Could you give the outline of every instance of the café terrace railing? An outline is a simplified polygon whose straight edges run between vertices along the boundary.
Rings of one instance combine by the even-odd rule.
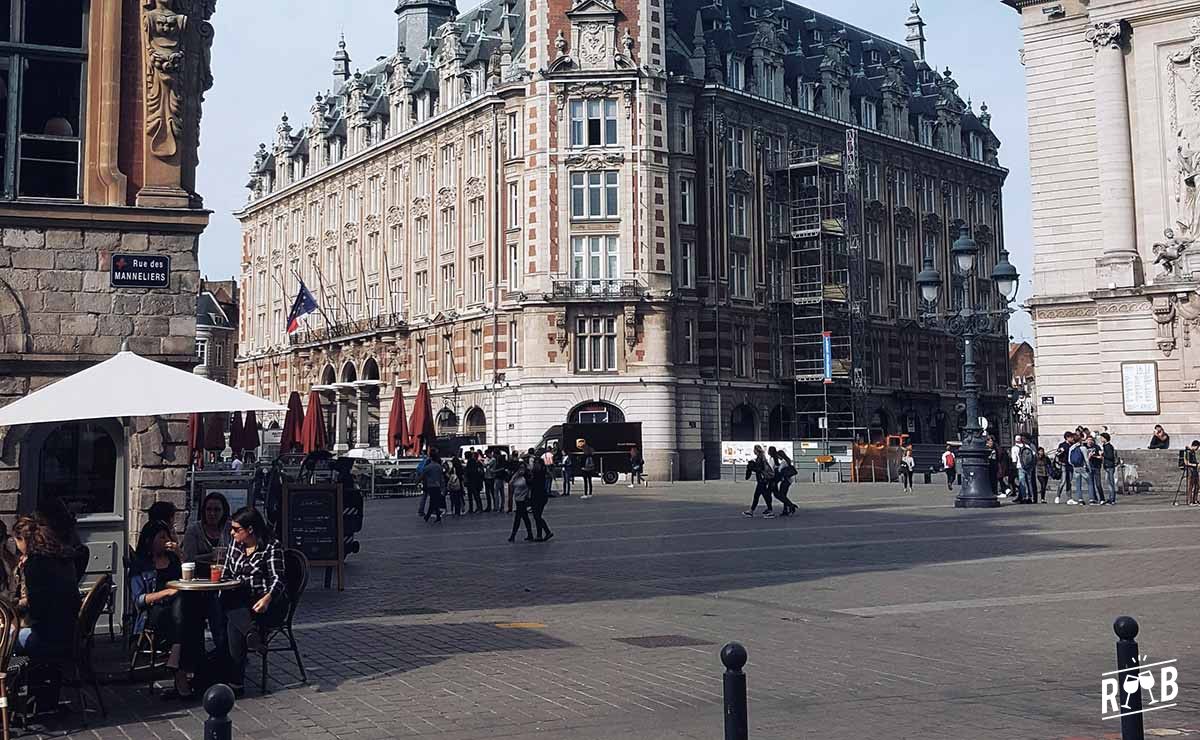
[[[388,313],[331,324],[315,321],[310,329],[297,332],[289,335],[289,346],[298,346],[340,339],[347,337],[387,330],[404,328],[407,324],[399,313]]]

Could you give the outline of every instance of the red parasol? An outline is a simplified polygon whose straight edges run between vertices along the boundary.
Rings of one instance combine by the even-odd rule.
[[[199,458],[199,465],[203,463],[204,440],[205,440],[203,415],[198,413],[191,413],[188,418],[188,436],[189,456],[190,460],[195,461]]]
[[[396,455],[397,450],[402,450],[407,444],[408,429],[405,414],[403,392],[401,387],[395,386],[388,420],[388,451]]]
[[[310,391],[308,402],[308,407],[305,414],[300,433],[300,444],[304,453],[309,453],[326,448],[326,433],[321,405],[320,393],[316,391]]]
[[[246,412],[243,428],[244,436],[243,442],[245,450],[252,451],[257,449],[260,445],[260,430],[255,411],[251,410]]]
[[[407,447],[414,454],[419,454],[424,446],[432,445],[436,438],[436,431],[434,425],[434,418],[427,383],[421,383],[414,401],[414,406],[409,425],[409,434]]]
[[[304,417],[304,409],[298,392],[292,391],[288,400],[286,413],[282,430],[280,445],[280,454],[292,453],[300,445],[300,435]]]
[[[245,435],[242,414],[239,410],[233,413],[229,434],[229,445],[234,455],[240,455],[245,448]]]
[[[208,414],[204,422],[204,449],[211,452],[221,453],[226,448],[225,429],[227,414],[218,412]]]

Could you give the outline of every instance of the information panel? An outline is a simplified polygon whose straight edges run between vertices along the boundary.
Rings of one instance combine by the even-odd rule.
[[[170,257],[166,255],[134,254],[122,254],[116,253],[111,255],[110,285],[116,288],[167,288],[170,284]]]
[[[1145,362],[1125,362],[1121,364],[1123,404],[1124,413],[1128,415],[1158,414],[1160,410],[1157,376],[1157,363],[1153,361]]]

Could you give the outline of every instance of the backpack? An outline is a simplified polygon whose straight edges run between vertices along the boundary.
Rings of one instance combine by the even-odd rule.
[[[1071,447],[1069,454],[1069,460],[1072,467],[1080,469],[1086,467],[1086,458],[1082,448],[1078,445]]]
[[[1058,480],[1062,478],[1063,471],[1062,467],[1057,460],[1050,460],[1049,473],[1051,479]]]
[[[953,469],[956,464],[956,459],[955,455],[951,452],[947,452],[944,458],[943,464],[946,469]]]
[[[1018,456],[1021,467],[1026,470],[1034,468],[1036,464],[1036,459],[1035,454],[1029,446],[1026,445],[1021,447]]]

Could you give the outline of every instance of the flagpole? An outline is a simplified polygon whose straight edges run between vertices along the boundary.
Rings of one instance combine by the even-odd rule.
[[[325,320],[329,334],[329,339],[332,340],[333,336],[333,325],[330,319],[319,302],[317,304],[317,310]],[[293,269],[292,273],[297,279],[300,284],[303,285],[303,277]],[[319,271],[318,267],[318,278],[324,288],[323,281],[320,280]]]

